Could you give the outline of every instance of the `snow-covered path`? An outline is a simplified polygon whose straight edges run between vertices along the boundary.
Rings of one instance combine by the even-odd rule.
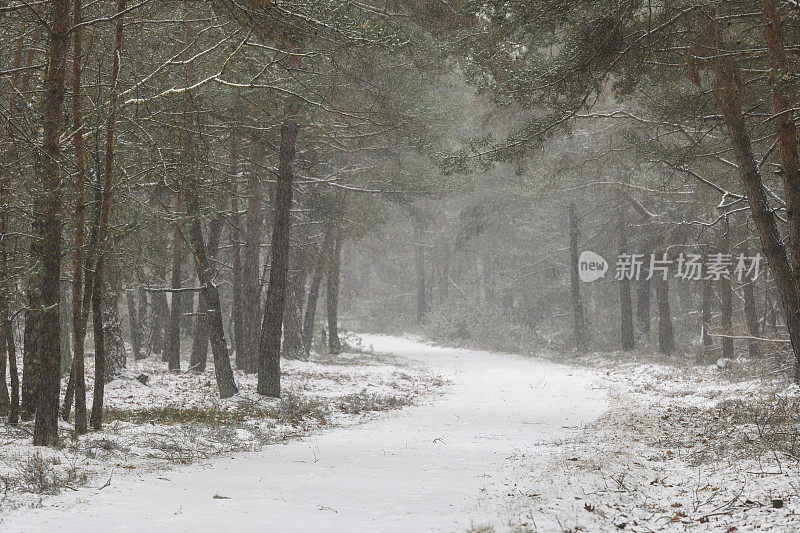
[[[599,416],[605,408],[604,392],[592,386],[592,376],[534,359],[476,351],[435,347],[406,339],[364,335],[364,345],[420,361],[453,382],[445,396],[429,404],[397,410],[360,426],[327,430],[301,441],[266,447],[262,452],[241,454],[139,480],[131,476],[115,479],[105,489],[58,499],[41,509],[22,509],[7,517],[1,528],[6,532],[61,531],[107,532],[112,531],[298,531],[463,531],[474,524],[502,525],[507,513],[502,504],[516,477],[524,475],[514,457],[536,454],[537,447],[550,444],[576,427]]]

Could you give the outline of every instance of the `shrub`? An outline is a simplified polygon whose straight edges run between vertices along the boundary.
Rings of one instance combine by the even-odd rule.
[[[447,342],[466,343],[484,348],[505,351],[526,351],[538,341],[535,332],[525,325],[515,322],[514,317],[474,299],[444,302],[434,305],[426,317],[425,333],[436,341]]]

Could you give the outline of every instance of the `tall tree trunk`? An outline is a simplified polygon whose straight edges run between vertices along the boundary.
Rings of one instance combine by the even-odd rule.
[[[169,370],[180,371],[180,351],[181,347],[180,336],[182,305],[182,292],[173,290],[171,294],[169,321],[165,341],[165,349],[162,357],[168,364]],[[177,289],[181,288],[182,271],[181,266],[181,244],[182,238],[180,225],[177,221],[173,230],[172,245],[172,268],[171,289]],[[177,217],[180,207],[180,198],[176,192],[173,199],[173,212]]]
[[[720,308],[720,318],[722,335],[722,356],[726,358],[733,358],[734,354],[732,316],[733,312],[732,301],[732,287],[729,279],[721,278],[719,282]]]
[[[312,346],[314,325],[316,317],[316,312],[321,282],[328,265],[330,256],[332,252],[331,247],[333,243],[333,228],[328,228],[325,232],[322,243],[318,252],[309,290],[307,300],[303,322],[303,343],[307,353],[309,352]]]
[[[573,309],[574,331],[574,337],[577,351],[584,352],[588,350],[588,342],[587,338],[583,307],[580,292],[579,263],[579,252],[578,247],[579,233],[576,209],[574,202],[570,202],[568,208],[568,212],[570,235],[570,269],[572,305]]]
[[[768,280],[765,283],[765,306],[764,319],[765,329],[768,324],[772,334],[777,333],[777,315],[773,299],[772,288]]]
[[[327,291],[326,298],[326,306],[328,326],[328,346],[330,354],[338,354],[342,352],[342,346],[338,330],[338,311],[340,279],[341,259],[341,253],[344,237],[341,227],[334,243],[328,267],[326,287]]]
[[[23,370],[22,403],[17,410],[17,416],[29,421],[33,418],[36,407],[35,385],[38,374],[38,362],[34,360],[31,339],[36,337],[35,332],[38,318],[34,310],[25,313],[25,331],[23,339]],[[19,130],[19,121],[20,95],[27,93],[28,85],[30,78],[30,69],[21,76],[18,70],[22,64],[22,55],[26,30],[26,21],[20,21],[14,59],[14,65],[15,71],[12,75],[12,86],[19,88],[9,94],[9,128],[10,148],[7,154],[9,161],[13,161],[17,156],[17,147],[18,143],[16,134]],[[36,278],[28,281],[28,303],[32,304],[36,299],[35,292]],[[30,46],[25,65],[29,66],[33,62],[36,46]],[[39,254],[38,244],[34,238],[30,245],[31,257],[35,257]],[[10,213],[6,209],[3,218],[7,228]],[[34,230],[39,222],[34,219]],[[7,253],[9,243],[5,243]],[[10,175],[6,175],[6,179],[10,179]],[[8,234],[8,230],[3,233]]]
[[[239,137],[235,131],[232,136],[230,156],[231,176],[229,184],[230,194],[230,237],[233,272],[232,279],[232,299],[231,310],[232,318],[236,369],[242,369],[246,368],[246,331],[243,313],[241,244],[241,224],[238,199],[238,181]]]
[[[102,426],[104,395],[104,388],[106,380],[106,347],[102,308],[102,295],[104,288],[103,272],[99,269],[96,273],[91,296],[93,330],[95,354],[94,353],[95,369],[93,396],[93,400],[90,418],[91,427],[95,430],[100,430]],[[98,265],[102,264],[102,259],[98,261]]]
[[[747,197],[751,215],[757,228],[762,248],[772,271],[781,299],[787,320],[787,327],[795,357],[794,378],[796,382],[800,382],[800,306],[795,277],[768,201],[759,169],[752,151],[751,142],[745,127],[741,97],[742,87],[739,69],[728,54],[720,54],[716,49],[709,53],[715,58],[714,63],[715,79],[713,89],[715,103],[726,124],[739,174]],[[721,32],[717,31],[717,42],[722,42]],[[787,206],[790,201],[796,201],[794,197],[787,197]]]
[[[6,344],[5,348],[8,358],[8,365],[10,381],[10,403],[8,419],[9,424],[16,425],[19,420],[19,379],[17,367],[16,351],[13,334],[13,325],[11,317],[6,317],[3,321],[2,325],[3,331],[3,338]]]
[[[712,283],[708,280],[703,280],[701,290],[701,311],[702,317],[701,330],[703,351],[704,355],[711,345],[713,345],[713,338],[710,334],[712,315]]]
[[[189,231],[191,244],[197,272],[207,309],[206,316],[214,360],[216,380],[221,398],[229,398],[238,392],[234,379],[224,333],[221,306],[218,290],[213,281],[213,271],[205,245],[200,224],[198,199],[196,190],[193,189],[189,201],[189,209],[192,216]],[[219,239],[218,235],[214,238]]]
[[[760,334],[760,327],[758,318],[754,290],[754,280],[747,280],[743,286],[744,313],[750,337],[758,337]],[[748,339],[748,345],[749,355],[752,357],[758,357],[761,355],[757,339]]]
[[[249,199],[246,214],[247,227],[242,270],[242,299],[244,323],[244,342],[242,357],[245,362],[245,370],[250,373],[258,371],[257,358],[260,330],[259,318],[261,318],[261,281],[259,277],[262,216],[262,205],[263,199],[257,170],[253,167],[248,182],[248,191]]]
[[[40,302],[38,273],[34,273],[28,283],[27,294],[27,308],[25,316],[23,335],[22,388],[20,412],[21,420],[28,421],[34,418],[37,407],[37,393],[41,364],[37,354],[38,350],[36,345],[40,338],[39,329],[41,319],[37,303]],[[33,258],[41,255],[41,247],[38,239],[32,239],[30,245],[30,253]],[[34,221],[34,229],[38,233],[39,222]]]
[[[0,284],[4,292],[9,290],[12,282],[8,270],[8,258],[11,244],[9,235],[11,202],[11,176],[9,163],[7,171],[0,176],[0,207],[2,211],[0,215],[0,232],[3,236],[0,240]],[[25,22],[20,22],[15,47],[13,65],[15,71],[11,77],[11,84],[12,88],[9,92],[8,135],[12,142],[6,153],[7,161],[13,162],[15,158],[15,144],[14,139],[16,134],[18,99],[17,90],[19,79],[19,70],[22,64],[22,53],[24,44]],[[12,409],[16,409],[18,414],[18,405],[11,407],[11,402],[15,392],[13,383],[14,375],[11,375],[12,389],[10,398],[6,382],[6,369],[10,370],[12,365],[6,363],[8,354],[6,336],[11,334],[11,330],[4,327],[6,320],[10,315],[10,302],[6,297],[0,304],[0,358],[2,362],[0,366],[0,373],[2,377],[0,385],[0,409],[3,414],[10,414]],[[14,372],[16,372],[16,361],[14,361]]]
[[[206,315],[208,311],[208,305],[202,290],[200,292],[198,300],[195,334],[192,338],[192,351],[190,357],[188,371],[205,372],[207,364],[208,348],[210,335],[208,331],[208,323]]]
[[[109,285],[111,290],[106,299],[106,305],[103,310],[104,316],[106,363],[106,382],[109,382],[121,373],[127,366],[127,351],[124,340],[122,320],[119,309],[123,292],[119,278]]]
[[[124,15],[126,0],[117,0],[117,10],[115,26],[115,36],[110,87],[109,110],[106,128],[106,144],[103,186],[101,200],[98,233],[97,257],[91,298],[92,302],[95,342],[95,373],[93,401],[91,413],[91,427],[99,431],[102,427],[106,359],[103,338],[102,297],[104,282],[103,271],[108,238],[113,180],[114,146],[114,136],[117,114],[118,84],[123,34]]]
[[[426,285],[425,259],[424,238],[424,226],[420,214],[414,217],[414,252],[416,279],[417,324],[422,324],[428,307]]]
[[[129,289],[125,291],[126,295],[127,311],[129,321],[131,336],[131,342],[134,359],[138,360],[142,358],[141,353],[141,331],[136,308],[134,293],[135,289]]]
[[[41,241],[41,264],[40,268],[37,309],[39,322],[36,333],[39,338],[34,356],[40,363],[37,392],[36,416],[33,439],[34,445],[55,445],[58,439],[58,416],[60,373],[59,315],[58,311],[61,250],[61,226],[59,218],[61,207],[60,139],[62,125],[62,107],[65,90],[65,74],[69,43],[70,19],[70,0],[53,0],[50,25],[49,61],[45,86],[46,90],[44,108],[43,141],[44,169],[41,182],[43,199],[42,203],[41,220],[37,227]]]
[[[181,326],[182,334],[188,337],[193,338],[195,334],[195,326],[194,322],[195,316],[195,296],[194,292],[186,292],[181,295]]]
[[[157,354],[162,354],[164,349],[165,339],[165,324],[169,319],[170,311],[166,296],[163,292],[157,292],[152,295],[151,314],[152,318],[151,343],[151,352]],[[160,281],[164,282],[164,276],[162,276]]]
[[[137,290],[137,299],[138,307],[137,311],[138,315],[138,322],[140,329],[140,342],[141,348],[140,359],[144,358],[149,354],[145,353],[144,347],[149,345],[145,341],[147,340],[146,333],[148,310],[148,297],[146,289],[141,284],[141,280]]]
[[[633,350],[635,347],[635,342],[630,278],[624,277],[620,281],[619,289],[620,293],[621,338],[622,350]],[[620,254],[627,254],[627,223],[624,209],[620,208],[619,223],[619,250]]]
[[[215,312],[221,312],[220,308],[216,310],[210,308],[205,292],[201,289],[198,300],[198,314],[196,322],[196,327],[189,369],[202,372],[206,370],[208,350],[212,320],[211,314]],[[222,217],[215,217],[209,224],[209,239],[208,248],[204,251],[207,256],[206,262],[210,267],[210,263],[217,255],[222,227]],[[200,243],[194,242],[193,249]],[[227,344],[225,350],[227,355]]]
[[[281,135],[276,190],[275,212],[271,248],[271,261],[269,283],[258,351],[259,361],[259,368],[257,390],[259,394],[274,397],[280,397],[280,354],[283,317],[285,305],[289,256],[292,196],[292,186],[294,178],[293,165],[296,153],[296,143],[298,131],[298,103],[291,98],[285,109],[284,121],[281,127]],[[289,68],[296,71],[300,68],[299,46],[292,46],[289,58]]]
[[[637,322],[642,332],[649,338],[651,328],[651,286],[649,278],[648,280],[649,266],[646,262],[642,266],[639,280],[637,282]],[[649,254],[644,253],[646,258]]]
[[[673,329],[669,299],[669,288],[668,281],[660,275],[654,277],[658,302],[659,318],[659,332],[658,339],[660,352],[667,355],[671,354],[675,351],[675,347]]]
[[[722,276],[719,281],[720,315],[722,336],[722,357],[727,358],[734,358],[733,329],[733,313],[732,298],[733,292],[730,279]],[[722,231],[718,233],[718,245],[720,253],[725,254],[730,254],[730,227],[727,217],[725,217]]]
[[[102,186],[103,174],[98,171],[94,185],[93,213],[88,248],[85,253],[80,277],[84,278],[81,291],[82,307],[78,309],[73,308],[73,318],[77,312],[78,325],[73,321],[73,329],[79,331],[75,345],[75,349],[80,351],[73,355],[73,364],[67,386],[61,412],[61,418],[68,422],[74,396],[76,408],[76,418],[75,429],[77,434],[85,434],[87,430],[85,375],[84,363],[85,355],[85,337],[87,329],[89,311],[91,306],[90,302],[95,276],[95,263],[98,250],[102,197]],[[78,356],[79,362],[74,361]]]
[[[0,329],[0,410],[0,415],[7,415],[10,408],[10,400],[9,391],[6,380],[7,366],[8,361],[7,356],[6,342],[4,337],[5,333],[5,329]]]
[[[290,263],[294,271],[289,273],[284,314],[283,335],[283,358],[294,359],[304,358],[307,352],[304,346],[302,331],[302,304],[304,296],[307,273],[307,262],[303,256],[304,252],[296,245],[290,252]]]
[[[787,229],[789,245],[789,257],[795,277],[796,290],[800,291],[797,278],[800,273],[800,156],[798,152],[798,140],[793,108],[784,92],[788,87],[783,77],[787,75],[786,64],[786,55],[780,17],[778,13],[777,0],[762,0],[765,25],[766,41],[770,67],[770,79],[778,147],[786,204]]]
[[[60,342],[61,358],[59,371],[61,375],[69,375],[72,366],[71,345],[70,303],[68,285],[67,280],[60,281],[59,294],[59,302]]]

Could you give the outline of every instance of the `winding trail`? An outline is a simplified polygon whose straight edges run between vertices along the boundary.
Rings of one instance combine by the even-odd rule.
[[[427,404],[398,410],[359,426],[327,430],[308,438],[165,473],[164,478],[119,479],[84,503],[22,510],[7,517],[3,531],[163,532],[326,531],[357,532],[464,531],[471,526],[492,523],[501,529],[507,514],[503,501],[518,476],[526,475],[513,458],[536,453],[537,446],[546,446],[601,414],[606,407],[603,391],[593,387],[591,375],[535,359],[478,351],[441,348],[401,338],[363,335],[364,345],[419,361],[453,382],[445,396]],[[214,499],[218,493],[231,499]]]

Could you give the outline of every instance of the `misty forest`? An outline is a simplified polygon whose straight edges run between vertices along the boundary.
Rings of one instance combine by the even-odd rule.
[[[581,531],[800,531],[800,3],[789,0],[5,0],[0,8],[0,530],[9,532],[296,531],[576,532]]]

